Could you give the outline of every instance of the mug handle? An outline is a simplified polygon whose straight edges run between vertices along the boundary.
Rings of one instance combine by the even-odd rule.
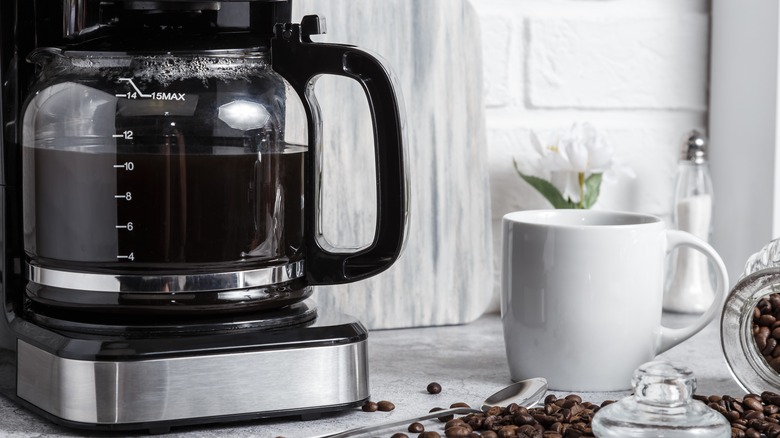
[[[728,274],[724,263],[719,255],[709,244],[689,233],[677,230],[667,230],[668,252],[679,246],[691,247],[706,255],[714,264],[716,273],[717,285],[713,302],[704,314],[699,317],[693,324],[682,328],[670,328],[661,326],[656,354],[659,354],[673,347],[697,333],[710,323],[722,307],[729,285]]]
[[[314,15],[304,17],[300,24],[275,24],[275,37],[271,39],[273,69],[287,80],[301,99],[308,119],[308,156],[305,173],[304,213],[306,249],[305,266],[307,281],[312,285],[338,284],[356,281],[378,274],[392,265],[402,252],[407,230],[408,200],[408,188],[405,156],[404,121],[400,99],[400,88],[394,82],[394,77],[377,57],[350,45],[318,43],[312,42],[310,35],[323,33],[324,21]],[[368,247],[354,252],[331,248],[320,238],[321,231],[318,226],[319,178],[314,162],[318,161],[321,138],[321,120],[314,92],[314,82],[323,74],[342,76],[355,80],[361,85],[366,96],[373,121],[377,195],[378,202],[375,238]]]

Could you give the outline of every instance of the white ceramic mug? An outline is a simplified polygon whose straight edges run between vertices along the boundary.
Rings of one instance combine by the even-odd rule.
[[[636,367],[690,337],[706,326],[721,308],[728,286],[728,275],[722,260],[710,245],[689,233],[666,229],[663,219],[645,214],[586,210],[541,210],[513,212],[503,217],[503,239],[501,311],[507,355],[512,380],[545,376],[551,389],[566,391],[612,391],[629,389],[632,375]],[[709,309],[689,327],[674,329],[661,326],[663,290],[666,252],[677,246],[688,246],[702,252],[713,262],[718,282],[715,298]]]

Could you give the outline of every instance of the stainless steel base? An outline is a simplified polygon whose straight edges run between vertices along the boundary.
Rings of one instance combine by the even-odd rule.
[[[143,360],[113,361],[87,361],[62,358],[40,349],[22,340],[18,340],[17,396],[50,414],[69,422],[103,425],[166,422],[187,419],[255,414],[259,417],[272,416],[274,412],[290,412],[350,404],[369,398],[368,379],[367,344],[365,339],[357,342],[298,348],[285,347],[278,349]]]

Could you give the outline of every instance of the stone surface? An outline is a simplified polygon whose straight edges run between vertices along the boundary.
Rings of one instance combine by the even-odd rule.
[[[290,419],[253,422],[224,426],[174,429],[166,438],[259,437],[274,437],[299,438],[314,437],[350,428],[406,418],[427,413],[432,407],[447,407],[454,402],[464,402],[477,407],[484,398],[511,382],[505,360],[501,323],[498,315],[490,314],[470,324],[456,326],[372,331],[369,336],[369,349],[371,400],[391,400],[396,406],[395,411],[368,413],[355,409],[310,421]],[[705,330],[660,356],[689,368],[697,375],[699,394],[740,396],[744,393],[730,376],[720,349],[718,317]],[[44,436],[51,437],[96,436],[79,434],[54,426],[0,397],[0,436],[14,438]],[[585,393],[582,398],[595,402],[627,396],[627,392],[615,393]],[[671,314],[664,317],[665,324],[678,327],[691,322],[692,316]],[[430,395],[425,388],[432,381],[439,382],[443,388],[440,394]],[[443,425],[435,420],[424,423],[429,430],[438,430]],[[405,427],[372,435],[387,437]]]
[[[492,294],[492,250],[484,121],[480,32],[477,16],[467,1],[438,0],[425,2],[391,0],[375,3],[368,9],[357,0],[306,1],[294,2],[294,17],[316,12],[327,19],[329,32],[316,40],[353,44],[380,54],[396,74],[405,103],[408,146],[408,167],[411,193],[408,238],[404,254],[389,270],[369,280],[347,285],[321,287],[314,294],[322,312],[334,311],[354,315],[370,328],[385,328],[464,323],[475,319],[483,313]],[[321,106],[325,128],[323,146],[323,197],[322,232],[329,242],[338,247],[364,246],[372,240],[376,218],[371,124],[362,90],[348,79],[337,81],[324,77],[314,88]]]

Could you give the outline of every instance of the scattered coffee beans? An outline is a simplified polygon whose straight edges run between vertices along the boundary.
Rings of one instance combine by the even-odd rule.
[[[477,432],[484,438],[569,438],[594,437],[590,425],[593,416],[601,406],[588,402],[583,402],[580,396],[572,395],[559,399],[553,394],[547,396],[543,407],[528,409],[513,403],[506,407],[492,407],[485,413],[470,414],[448,423],[449,427],[445,426],[445,434],[448,438],[453,437],[470,437],[472,433]],[[462,423],[455,423],[458,419]]]
[[[383,400],[378,402],[377,403],[377,407],[379,411],[387,412],[391,411],[395,409],[395,405],[392,402]]]
[[[594,437],[591,427],[592,418],[598,410],[615,401],[609,400],[596,404],[583,400],[579,395],[573,394],[558,399],[554,394],[548,394],[544,400],[543,406],[532,408],[525,408],[513,403],[505,407],[492,407],[486,412],[470,414],[456,418],[452,415],[438,417],[444,424],[444,437],[449,438],[583,438]],[[748,394],[741,398],[729,396],[708,396],[694,395],[695,399],[703,402],[716,411],[722,414],[731,424],[732,438],[780,438],[780,393],[764,392],[760,394]],[[408,432],[418,433],[417,438],[442,438],[439,432],[426,429],[422,423],[416,422],[408,425]],[[395,407],[393,403],[386,401],[368,402],[363,406],[363,411],[391,410]],[[405,433],[396,433],[390,438],[409,438]],[[468,407],[466,403],[453,403],[451,407]],[[776,294],[777,303],[780,310],[780,294]],[[444,409],[438,407],[429,411],[433,413]]]
[[[438,394],[441,392],[442,388],[440,384],[436,382],[432,382],[426,387],[427,391],[431,394]]]
[[[731,424],[732,431],[731,438],[758,438],[762,437],[773,438],[780,438],[780,395],[772,392],[764,392],[760,395],[754,394],[748,394],[741,398],[735,398],[727,395],[706,397],[697,395],[693,397],[703,402],[726,417]]]
[[[754,310],[752,327],[755,343],[759,351],[766,361],[768,365],[776,371],[780,373],[780,294],[774,293],[760,299]]]

